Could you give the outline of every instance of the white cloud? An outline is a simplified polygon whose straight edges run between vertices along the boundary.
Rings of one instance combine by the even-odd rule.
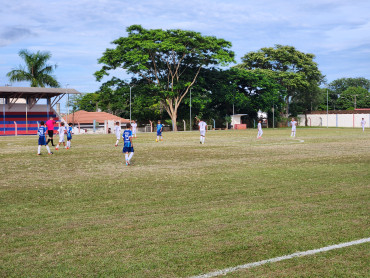
[[[328,76],[337,76],[341,67],[332,66],[341,62],[337,57],[339,53],[346,53],[350,56],[356,54],[354,61],[358,61],[358,55],[362,57],[361,68],[370,67],[369,55],[370,47],[370,21],[368,15],[370,11],[370,1],[360,0],[353,2],[341,0],[306,0],[296,1],[270,0],[252,1],[234,0],[230,1],[218,0],[155,1],[101,0],[97,1],[77,0],[72,1],[40,0],[18,0],[16,4],[10,1],[4,3],[0,12],[0,83],[8,71],[22,62],[16,53],[22,48],[33,50],[49,50],[59,67],[56,73],[61,83],[73,83],[84,91],[92,91],[99,87],[92,75],[99,67],[97,60],[106,48],[114,46],[109,43],[117,38],[126,34],[125,28],[133,24],[140,24],[147,28],[160,28],[165,29],[178,28],[198,31],[205,35],[212,35],[226,39],[232,42],[238,58],[250,51],[254,51],[266,46],[272,46],[277,43],[293,45],[299,50],[316,54],[321,66],[329,72],[323,72]],[[349,58],[346,70],[356,67]],[[369,78],[369,71],[364,71],[362,75]],[[358,66],[355,71],[360,74]]]

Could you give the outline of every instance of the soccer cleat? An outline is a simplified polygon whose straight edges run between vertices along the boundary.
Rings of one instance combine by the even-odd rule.
[[[52,155],[53,155],[53,152],[51,152],[47,154]]]
[[[60,150],[58,149],[60,148],[55,148],[56,151]]]
[[[36,154],[39,155],[43,155],[40,153]]]
[[[156,139],[156,142],[158,142],[158,139]]]
[[[66,147],[67,150],[71,148],[67,147]]]
[[[126,166],[130,165],[129,164],[127,159],[126,162]]]
[[[117,145],[116,143],[115,147],[119,146]]]

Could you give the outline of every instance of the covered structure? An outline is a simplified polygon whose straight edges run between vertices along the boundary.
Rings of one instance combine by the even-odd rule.
[[[121,127],[125,127],[128,122],[129,124],[131,120],[122,118],[106,112],[89,112],[82,110],[64,116],[63,121],[70,123],[74,125],[78,125],[79,128],[79,132],[83,133],[84,132],[89,132],[108,133],[109,129],[112,131],[116,122],[119,122]]]
[[[53,88],[31,87],[14,87],[6,86],[4,87],[0,87],[0,97],[2,101],[0,105],[0,110],[2,113],[2,125],[0,128],[0,135],[35,134],[37,133],[37,128],[38,122],[42,120],[45,121],[50,117],[61,118],[53,108],[66,94],[80,94],[77,90],[73,89]],[[40,99],[46,99],[46,105],[41,105],[37,104]]]

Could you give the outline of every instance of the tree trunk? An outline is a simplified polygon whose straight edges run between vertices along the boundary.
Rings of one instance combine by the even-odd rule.
[[[305,125],[307,128],[308,124],[307,111],[307,109],[305,109]]]
[[[170,114],[171,119],[172,123],[172,129],[173,131],[177,131],[177,126],[176,122],[177,118],[177,109],[175,109],[172,114]]]

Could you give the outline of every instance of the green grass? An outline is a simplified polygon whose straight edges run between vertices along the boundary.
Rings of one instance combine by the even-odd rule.
[[[186,277],[247,263],[354,240],[369,237],[370,133],[354,129],[324,129],[298,129],[296,138],[305,141],[292,140],[288,129],[264,130],[264,139],[256,140],[256,130],[207,132],[206,145],[199,145],[199,132],[164,133],[164,142],[155,143],[155,134],[140,134],[134,141],[135,153],[132,166],[126,168],[121,148],[114,148],[115,135],[82,135],[73,137],[72,149],[55,151],[53,156],[48,156],[44,147],[42,156],[37,156],[37,137],[0,137],[1,184],[0,191],[0,277]],[[229,274],[228,277],[369,277],[369,243],[310,256],[299,258]]]

